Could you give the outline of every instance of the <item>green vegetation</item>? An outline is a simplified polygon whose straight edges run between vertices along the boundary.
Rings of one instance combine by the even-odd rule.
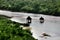
[[[21,12],[28,12],[37,13],[44,14],[53,15],[60,16],[60,0],[0,0],[0,9],[8,10]]]
[[[13,22],[9,20],[7,20],[9,19],[5,17],[0,15],[0,40],[34,40],[36,39],[31,36],[32,33],[30,31],[26,30],[24,30],[21,28],[19,23]]]

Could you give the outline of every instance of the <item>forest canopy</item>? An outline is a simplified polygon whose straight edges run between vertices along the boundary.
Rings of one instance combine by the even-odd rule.
[[[9,10],[11,11],[24,12],[37,13],[44,14],[53,15],[60,16],[60,0],[0,0],[0,9]]]

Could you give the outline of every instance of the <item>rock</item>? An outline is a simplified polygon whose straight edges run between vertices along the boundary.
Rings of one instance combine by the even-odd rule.
[[[41,34],[44,36],[50,37],[52,36],[46,33]]]
[[[23,30],[31,30],[31,27],[23,27]]]

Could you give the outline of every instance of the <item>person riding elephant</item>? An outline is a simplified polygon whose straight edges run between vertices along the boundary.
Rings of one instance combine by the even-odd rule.
[[[26,19],[28,23],[32,23],[31,22],[32,19],[29,15]]]
[[[42,17],[39,18],[41,24],[42,23],[44,22],[44,18]]]

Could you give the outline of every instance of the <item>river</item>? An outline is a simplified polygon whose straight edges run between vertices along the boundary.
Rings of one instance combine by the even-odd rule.
[[[28,13],[16,12],[4,11],[0,10],[0,15],[6,15],[12,17],[10,20],[15,21],[21,23],[26,23],[26,18],[27,16],[31,16],[32,20],[32,23],[30,25],[31,29],[32,27],[31,32],[34,34],[32,36],[39,40],[60,40],[60,17],[52,16],[47,15],[37,14]],[[41,34],[43,33],[46,33],[50,35],[51,35],[51,37],[43,38],[41,38]],[[45,20],[44,23],[41,24],[39,21],[39,19],[41,16],[44,17]]]

